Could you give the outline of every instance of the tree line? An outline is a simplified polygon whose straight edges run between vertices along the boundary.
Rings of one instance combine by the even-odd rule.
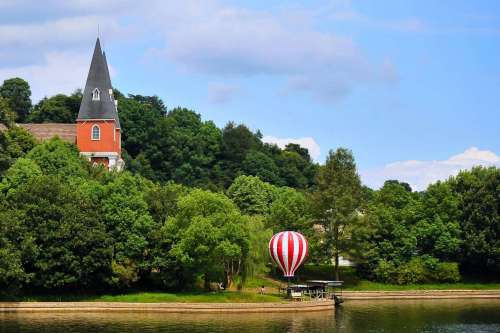
[[[261,142],[259,133],[253,133],[245,126],[231,123],[221,130],[192,111],[178,107],[168,112],[158,96],[118,95],[128,170],[119,173],[92,166],[80,156],[75,146],[55,138],[40,144],[27,132],[14,124],[23,115],[25,122],[43,114],[44,121],[55,121],[54,100],[63,100],[71,123],[78,112],[77,104],[68,101],[77,97],[58,95],[41,101],[27,112],[20,114],[14,101],[30,94],[11,93],[23,89],[5,88],[5,81],[0,90],[0,117],[8,127],[0,136],[0,290],[15,292],[26,290],[123,289],[140,286],[180,289],[222,280],[226,286],[242,287],[249,276],[268,273],[270,265],[266,247],[272,233],[284,230],[295,230],[304,234],[310,242],[309,263],[332,263],[339,279],[338,261],[340,256],[354,260],[359,275],[367,279],[391,283],[456,282],[464,273],[497,276],[500,272],[500,169],[477,167],[444,181],[430,185],[425,191],[415,193],[407,183],[389,180],[377,191],[362,185],[352,152],[344,148],[330,151],[324,164],[319,165],[312,162],[306,149],[294,144],[282,149]]]
[[[122,140],[123,156],[128,170],[134,173],[138,173],[151,180],[164,182],[170,180],[187,185],[216,190],[226,189],[238,175],[244,174],[257,176],[274,185],[305,189],[313,185],[317,164],[313,162],[307,150],[296,144],[289,144],[282,150],[275,145],[262,142],[262,136],[260,132],[253,133],[247,126],[230,122],[223,129],[219,128],[211,121],[205,121],[194,111],[179,107],[168,110],[162,100],[156,96],[124,95],[115,89],[114,97],[118,100],[118,110],[123,133]],[[21,78],[6,79],[0,89],[0,121],[7,124],[28,122],[37,123],[75,123],[83,93],[79,89],[69,96],[62,94],[43,99],[33,106],[30,98],[31,94],[29,84]]]

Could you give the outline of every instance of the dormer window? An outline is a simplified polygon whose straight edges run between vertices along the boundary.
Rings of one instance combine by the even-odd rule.
[[[95,88],[92,93],[92,100],[95,101],[99,101],[100,99],[100,90],[97,88]]]
[[[100,127],[98,125],[94,125],[92,128],[91,134],[92,140],[100,140]]]

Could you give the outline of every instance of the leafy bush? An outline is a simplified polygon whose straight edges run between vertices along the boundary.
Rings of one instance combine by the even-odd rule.
[[[379,261],[378,265],[374,270],[376,280],[384,283],[407,284],[412,284],[438,282],[458,282],[460,279],[460,275],[457,263],[447,262],[439,262],[439,260],[433,257],[426,256],[412,258],[410,261],[399,266],[395,266],[393,262],[384,260]]]
[[[374,274],[377,280],[381,282],[389,283],[394,281],[397,271],[395,266],[392,262],[384,260],[380,260],[377,266],[374,270]]]
[[[435,274],[436,281],[443,282],[456,282],[460,281],[461,277],[459,271],[458,263],[452,262],[443,262],[438,265],[436,269]]]
[[[426,282],[427,272],[423,258],[414,258],[407,263],[400,266],[397,271],[397,277],[395,282],[398,284],[412,284]]]

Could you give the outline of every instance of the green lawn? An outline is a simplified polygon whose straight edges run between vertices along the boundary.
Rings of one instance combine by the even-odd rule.
[[[360,280],[357,284],[348,286],[343,290],[358,291],[387,291],[432,290],[477,290],[500,289],[500,283],[470,283],[466,282],[462,283],[416,284],[402,285],[386,284],[363,280]]]
[[[91,296],[92,295],[37,295],[21,296],[13,298],[3,297],[0,300],[5,301],[92,301],[115,302],[142,302],[147,303],[170,302],[193,303],[199,302],[202,303],[239,303],[274,302],[281,302],[285,301],[282,297],[276,294],[271,294],[261,295],[255,292],[248,292],[226,291],[217,293],[201,292],[183,292],[177,293],[155,292],[135,292],[123,294]]]
[[[29,295],[13,297],[0,297],[0,301],[75,301],[138,302],[156,303],[154,302],[211,303],[286,302],[283,297],[277,294],[277,287],[286,285],[287,281],[281,278],[281,272],[276,272],[267,276],[258,276],[247,279],[244,291],[205,292],[201,290],[185,292],[136,291],[120,294],[88,295],[75,293],[61,295],[57,294],[47,295]],[[345,281],[345,291],[399,291],[422,290],[477,290],[500,289],[500,282],[470,277],[459,283],[400,285],[387,284],[361,280],[357,276],[353,268],[342,268],[341,279]],[[299,272],[292,283],[299,283],[311,279],[318,279],[333,280],[333,271],[331,266],[323,265],[316,266],[306,265]],[[268,294],[261,295],[257,292],[263,284],[267,288]]]

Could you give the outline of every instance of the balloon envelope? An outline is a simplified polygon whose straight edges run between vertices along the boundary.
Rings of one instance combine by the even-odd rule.
[[[285,277],[293,277],[296,270],[304,261],[308,254],[308,243],[305,237],[300,233],[292,231],[286,231],[275,234],[269,242],[269,253],[274,262],[280,267],[283,272]]]

